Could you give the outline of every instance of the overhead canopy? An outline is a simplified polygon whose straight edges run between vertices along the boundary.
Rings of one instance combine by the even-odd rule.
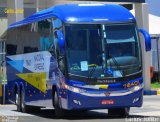
[[[73,22],[71,23],[83,22],[81,23],[99,22],[122,22],[135,21],[135,17],[125,8],[119,5],[115,5],[113,4],[109,5],[105,4],[66,4],[64,5],[60,5],[46,9],[35,14],[21,21],[10,25],[9,28],[11,28],[34,22],[35,21],[39,21],[45,19],[54,17],[58,17],[60,19],[64,22],[68,23]]]
[[[149,27],[149,33],[152,34],[160,34],[160,17],[158,16],[154,16],[156,15],[149,14],[149,24],[150,22]]]
[[[160,3],[160,0],[146,0],[147,4],[148,2],[149,14],[149,33],[152,34],[160,34],[160,11],[159,7]]]
[[[94,1],[99,1],[112,2],[126,2],[139,3],[144,3],[146,1],[144,0],[91,0]],[[84,0],[79,0],[82,1],[86,1]]]

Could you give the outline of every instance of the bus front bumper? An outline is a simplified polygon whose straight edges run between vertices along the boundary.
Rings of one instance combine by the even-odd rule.
[[[84,93],[77,93],[72,91],[68,91],[68,94],[67,105],[65,109],[72,110],[84,109],[86,110],[99,109],[116,108],[133,107],[140,107],[142,106],[143,98],[143,88],[140,88],[140,89],[133,91],[123,92],[119,92],[119,94],[114,94],[106,92],[106,94],[96,94],[98,95],[92,94],[92,95],[88,93],[82,94]]]

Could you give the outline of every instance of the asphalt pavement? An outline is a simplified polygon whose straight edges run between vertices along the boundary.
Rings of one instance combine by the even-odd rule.
[[[160,122],[160,96],[144,96],[144,102],[142,107],[140,108],[131,108],[130,115],[126,118],[112,117],[107,115],[108,111],[106,110],[95,110],[84,112],[75,112],[66,117],[60,119],[55,117],[54,114],[54,109],[48,108],[42,109],[39,111],[33,111],[29,113],[25,113],[17,112],[16,110],[16,106],[14,105],[0,105],[0,122],[56,122],[67,122],[71,121],[78,122],[99,122],[103,121],[108,122],[145,122]]]

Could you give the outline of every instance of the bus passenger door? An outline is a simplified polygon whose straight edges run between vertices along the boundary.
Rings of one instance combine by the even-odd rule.
[[[46,72],[46,87],[44,86],[46,89],[44,90],[46,90],[44,94],[43,101],[44,99],[43,106],[50,107],[52,107],[52,86],[55,79],[55,73],[57,69],[57,63],[56,59],[55,50],[54,42],[55,40],[53,35],[55,34],[53,32],[52,19],[48,19],[43,21],[38,22],[38,28],[40,35],[39,37],[40,49],[42,52],[43,54],[44,52],[48,55],[45,55],[44,60],[45,60],[44,65],[45,63],[45,68],[44,72]]]
[[[64,56],[62,55],[61,54],[59,50],[58,41],[58,37],[57,32],[58,30],[62,30],[62,23],[59,19],[55,18],[53,18],[52,25],[52,29],[51,27],[52,33],[50,34],[52,37],[52,39],[49,51],[51,55],[50,63],[49,76],[49,80],[47,82],[47,97],[45,97],[45,102],[47,102],[49,106],[51,106],[48,101],[50,98],[52,101],[52,85],[57,85],[58,82],[60,77],[61,77],[61,73],[59,72],[61,69],[61,72],[63,72],[60,65],[60,64],[64,64],[63,63],[62,61]]]

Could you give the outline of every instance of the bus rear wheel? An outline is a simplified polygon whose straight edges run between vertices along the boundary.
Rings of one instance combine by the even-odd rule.
[[[21,92],[21,108],[23,113],[29,112],[28,111],[28,106],[26,106],[25,101],[25,95],[23,89]]]
[[[17,107],[17,111],[20,112],[21,112],[21,103],[20,94],[19,96],[18,91],[15,96],[15,103]]]
[[[108,115],[111,116],[125,117],[129,116],[129,114],[130,108],[110,108],[112,109],[108,109]]]
[[[53,101],[54,105],[53,103],[55,110],[55,116],[59,118],[60,117],[64,117],[66,112],[65,111],[64,109],[60,108],[58,95],[57,91],[55,91],[53,99]]]
[[[23,113],[32,112],[36,112],[40,111],[41,107],[35,106],[29,106],[25,104],[25,95],[23,89],[21,92],[21,103],[20,107],[21,105],[21,110]]]

